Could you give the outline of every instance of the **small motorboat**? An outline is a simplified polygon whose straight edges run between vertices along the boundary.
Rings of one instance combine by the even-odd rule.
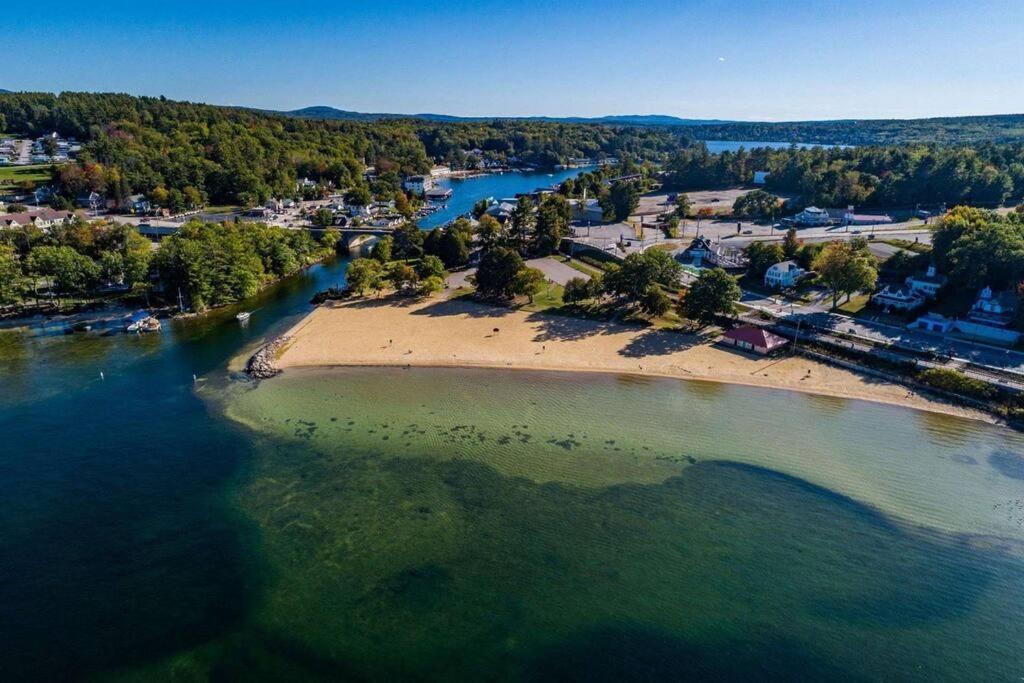
[[[240,322],[244,322],[248,321],[251,315],[251,312],[243,311],[236,314],[236,319]]]
[[[138,333],[160,331],[161,327],[160,322],[147,311],[141,310],[124,317],[124,326],[126,331]]]

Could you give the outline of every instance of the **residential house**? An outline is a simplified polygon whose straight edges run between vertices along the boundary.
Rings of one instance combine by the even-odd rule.
[[[1016,314],[1018,303],[1017,295],[1010,291],[996,293],[989,287],[985,287],[979,294],[968,315],[970,321],[981,324],[998,327],[1005,327],[1013,320]]]
[[[790,342],[786,339],[762,328],[749,325],[745,325],[726,332],[719,340],[722,344],[763,355],[771,354],[783,348]]]
[[[152,210],[152,206],[150,202],[144,194],[137,194],[127,197],[122,203],[122,210],[138,215],[143,215],[147,214]]]
[[[764,281],[765,285],[772,288],[789,288],[795,286],[801,278],[807,275],[808,271],[802,268],[794,261],[789,260],[772,265],[768,268],[765,274]]]
[[[806,208],[791,219],[791,223],[798,227],[817,227],[829,225],[832,221],[827,210],[812,206]]]
[[[70,222],[74,217],[74,213],[69,211],[60,211],[48,208],[34,210],[10,214],[0,215],[0,228],[7,228],[14,229],[31,225],[43,229],[48,229],[62,223]]]
[[[906,277],[905,284],[911,289],[929,299],[934,299],[937,295],[938,291],[945,285],[948,279],[945,275],[938,274],[934,265],[930,265],[924,274],[920,273]]]
[[[906,285],[900,285],[888,284],[872,297],[872,302],[887,311],[895,310],[900,311],[911,311],[923,305],[925,301],[925,297]]]

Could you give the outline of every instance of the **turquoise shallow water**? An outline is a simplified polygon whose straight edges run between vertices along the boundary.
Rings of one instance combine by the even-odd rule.
[[[1009,680],[1024,664],[1019,626],[1024,572],[1021,526],[1024,479],[1006,463],[1020,460],[1021,437],[986,425],[869,404],[739,387],[619,377],[470,370],[346,369],[294,372],[252,388],[235,387],[223,404],[230,415],[253,428],[263,442],[238,500],[245,515],[257,521],[271,580],[247,627],[318,659],[315,674],[447,679],[560,679],[809,677]]]
[[[306,313],[312,292],[343,280],[343,261],[312,270],[243,305],[255,312],[248,326],[237,325],[231,311],[169,326],[159,338],[0,332],[0,673],[5,680],[235,680],[440,679],[565,680],[817,678],[943,680],[1018,680],[1022,663],[1024,444],[1021,435],[999,427],[880,405],[744,387],[631,377],[468,370],[357,369],[293,372],[255,386],[224,371],[231,359]]]

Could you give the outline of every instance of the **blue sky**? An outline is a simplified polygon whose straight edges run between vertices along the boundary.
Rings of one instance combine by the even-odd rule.
[[[5,68],[0,74],[0,88],[19,90],[77,90],[126,92],[205,102],[282,109],[322,104],[358,111],[476,115],[585,115],[657,113],[687,117],[762,120],[905,117],[1024,112],[1024,0],[773,0],[698,0],[630,2],[576,1],[507,1],[264,3],[208,2],[54,2],[44,11],[9,15],[5,24]]]

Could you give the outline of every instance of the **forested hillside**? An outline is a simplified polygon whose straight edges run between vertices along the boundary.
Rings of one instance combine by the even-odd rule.
[[[667,187],[684,190],[731,186],[750,181],[755,170],[769,171],[767,189],[800,195],[802,203],[829,206],[911,207],[919,203],[956,205],[963,203],[992,207],[1024,198],[1024,142],[1010,145],[983,144],[976,147],[927,145],[843,148],[783,149],[758,148],[712,155],[701,145],[677,150],[665,165]]]
[[[735,122],[689,127],[690,134],[701,140],[743,140],[771,142],[775,141],[820,144],[859,145],[882,145],[916,143],[967,144],[990,142],[1024,142],[1024,114],[912,119],[812,121],[775,123]]]
[[[171,204],[183,207],[203,202],[254,204],[271,196],[292,195],[298,177],[308,177],[343,189],[364,186],[381,197],[398,190],[402,175],[427,172],[435,159],[459,165],[467,160],[466,150],[478,149],[481,156],[498,161],[513,160],[542,167],[551,166],[576,156],[628,153],[640,158],[655,158],[677,147],[680,139],[668,130],[519,122],[444,123],[406,120],[360,122],[305,120],[242,109],[115,94],[61,93],[13,93],[0,95],[0,113],[9,132],[35,136],[52,130],[85,142],[79,161],[61,169],[59,181],[65,199],[92,189],[118,201],[134,193],[167,195]],[[371,164],[379,173],[370,186],[362,173]]]

